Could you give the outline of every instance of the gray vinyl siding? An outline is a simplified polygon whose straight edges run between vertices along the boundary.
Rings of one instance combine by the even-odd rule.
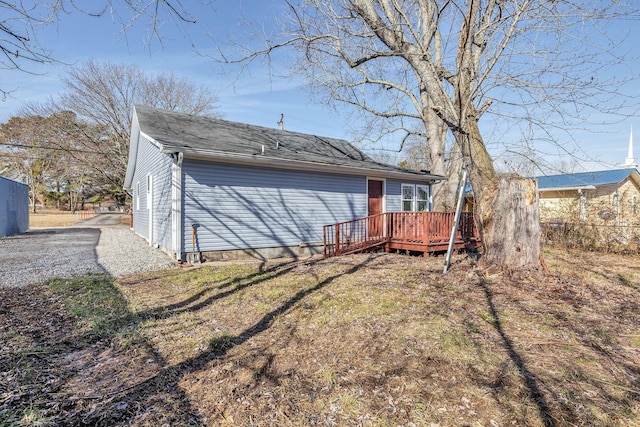
[[[173,162],[172,158],[168,155],[160,152],[158,148],[142,136],[139,138],[136,169],[132,180],[133,196],[134,231],[152,243],[168,249],[172,248],[171,233],[171,166]],[[147,203],[147,177],[150,173],[152,177],[153,201],[153,213],[154,223],[152,228],[153,236],[149,236],[149,211]],[[139,196],[139,207],[137,202]]]
[[[385,203],[387,212],[397,212],[401,211],[401,185],[403,181],[392,179],[386,179],[386,188]]]
[[[366,177],[309,172],[206,162],[185,159],[182,168],[183,176],[184,228],[183,250],[189,253],[192,249],[191,223],[199,223],[197,230],[197,250],[207,251],[292,246],[302,243],[322,242],[323,225],[354,219],[366,215]]]
[[[0,237],[26,232],[29,225],[29,206],[28,193],[29,189],[27,185],[0,176]]]
[[[399,212],[402,210],[401,193],[401,184],[409,184],[416,185],[414,184],[428,185],[423,181],[402,180],[392,179],[387,179],[386,184],[386,211],[391,212]]]
[[[157,170],[157,175],[154,175],[154,195],[155,207],[154,216],[155,224],[153,228],[154,232],[154,242],[169,250],[172,250],[172,232],[171,209],[171,166],[173,162],[171,157],[167,155],[163,155],[159,159],[163,166]]]

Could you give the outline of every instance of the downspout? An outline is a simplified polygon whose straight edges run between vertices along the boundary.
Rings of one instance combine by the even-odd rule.
[[[172,156],[174,161],[172,165],[172,214],[172,227],[173,253],[175,254],[177,262],[182,262],[183,252],[182,254],[183,240],[183,229],[182,206],[182,170],[183,158],[184,156],[182,152],[177,152]]]

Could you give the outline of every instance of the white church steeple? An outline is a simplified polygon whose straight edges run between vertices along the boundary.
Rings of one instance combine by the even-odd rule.
[[[633,141],[632,126],[631,126],[629,143],[628,150],[628,154],[624,164],[625,167],[633,168],[637,168],[639,166],[638,165],[634,156],[633,149]]]

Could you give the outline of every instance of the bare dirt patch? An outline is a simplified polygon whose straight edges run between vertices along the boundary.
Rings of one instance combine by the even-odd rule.
[[[470,258],[457,258],[450,275],[441,276],[442,258],[425,259],[398,255],[371,254],[316,261],[214,266],[137,275],[116,282],[105,276],[92,276],[74,281],[57,281],[24,289],[1,290],[0,333],[3,346],[0,355],[0,424],[81,425],[340,425],[541,426],[586,425],[630,426],[638,424],[640,389],[640,261],[636,257],[553,251],[545,256],[552,275],[541,282],[527,277],[482,276]]]

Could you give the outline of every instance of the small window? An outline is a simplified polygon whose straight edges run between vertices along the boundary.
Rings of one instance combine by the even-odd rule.
[[[148,175],[147,176],[147,186],[146,190],[147,194],[147,209],[151,209],[152,201],[152,175],[150,174]]]
[[[416,185],[416,211],[424,212],[428,211],[429,201],[429,187],[425,185]]]
[[[402,211],[405,212],[414,211],[415,189],[415,185],[401,184],[402,196]]]
[[[632,195],[632,214],[635,215],[637,214],[637,195]]]
[[[408,212],[415,211],[422,212],[429,211],[429,201],[430,197],[428,185],[401,184],[402,198],[402,212]]]
[[[140,210],[140,184],[139,180],[136,184],[136,186],[134,192],[135,192],[136,210]]]

